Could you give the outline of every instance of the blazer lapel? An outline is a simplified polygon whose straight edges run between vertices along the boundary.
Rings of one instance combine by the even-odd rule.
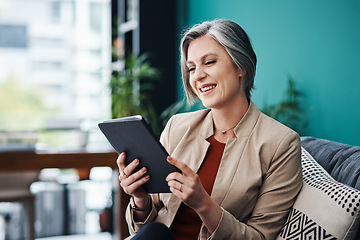
[[[228,139],[221,161],[217,175],[214,184],[212,194],[212,198],[221,206],[223,201],[226,196],[228,192],[237,170],[241,160],[242,155],[247,144],[249,136],[250,136],[257,122],[260,112],[256,105],[251,102],[249,108],[247,112],[239,123],[234,129],[234,132],[237,138]]]
[[[212,192],[212,198],[221,206],[224,199],[227,194],[231,184],[233,180],[237,170],[240,162],[239,160],[242,153],[245,147],[247,142],[247,138],[235,139],[230,139],[228,140],[222,157],[217,175],[214,184]]]
[[[205,117],[204,121],[197,134],[193,139],[193,140],[184,146],[176,149],[171,155],[173,157],[187,164],[194,172],[198,171],[204,159],[209,148],[210,144],[206,139],[213,135],[213,124],[212,115],[210,111]],[[170,226],[180,206],[181,202],[175,195],[172,194],[169,196],[168,203],[169,206],[167,210],[168,212],[168,217],[165,222],[169,226]],[[188,134],[194,134],[193,132]]]
[[[210,110],[206,116],[205,116],[204,120],[197,133],[189,133],[189,135],[196,134],[196,137],[186,136],[190,139],[194,139],[187,144],[181,148],[175,150],[172,155],[174,158],[182,161],[188,165],[194,172],[197,172],[201,165],[206,155],[210,143],[206,140],[213,135],[213,123],[211,111]]]

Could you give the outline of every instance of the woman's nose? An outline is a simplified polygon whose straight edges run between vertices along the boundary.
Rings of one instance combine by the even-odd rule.
[[[193,80],[195,81],[199,81],[203,79],[206,75],[206,74],[203,68],[201,67],[197,67],[199,68],[196,68],[194,73],[193,76]]]

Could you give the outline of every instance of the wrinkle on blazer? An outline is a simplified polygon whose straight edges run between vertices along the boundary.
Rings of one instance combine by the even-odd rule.
[[[237,138],[228,139],[214,184],[211,197],[216,201],[223,210],[222,217],[217,228],[211,235],[203,224],[198,239],[274,239],[286,219],[288,213],[296,198],[302,186],[302,176],[300,156],[301,152],[300,138],[298,134],[285,126],[261,113],[255,104],[251,102],[248,111],[233,130]],[[166,125],[160,140],[171,156],[186,163],[193,171],[197,172],[203,162],[209,146],[207,139],[214,134],[214,130],[211,110],[207,109],[189,113],[185,113],[173,116]],[[132,210],[128,207],[126,215],[130,233],[134,234],[145,224],[152,221],[159,221],[170,227],[181,202],[175,195],[169,193],[165,194],[152,194],[153,207],[147,219],[143,222],[134,222],[132,216]]]

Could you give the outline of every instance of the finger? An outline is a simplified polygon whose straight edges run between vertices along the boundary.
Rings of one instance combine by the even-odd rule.
[[[129,185],[136,181],[144,175],[147,171],[146,167],[144,167],[134,173],[128,176],[125,176],[120,174],[119,179],[121,182],[127,185]]]
[[[124,191],[128,194],[130,195],[134,195],[134,192],[138,189],[151,178],[149,177],[151,176],[147,175],[134,182],[130,185],[123,187]]]
[[[137,166],[139,164],[139,160],[138,159],[134,159],[127,167],[125,162],[126,156],[125,152],[123,152],[118,156],[117,163],[120,175],[124,175],[125,177],[129,176],[132,172]]]
[[[171,181],[176,181],[181,183],[185,183],[186,179],[186,175],[185,177],[182,173],[177,172],[173,172],[171,173],[167,176],[165,180],[168,182]]]
[[[134,159],[131,163],[126,166],[121,172],[120,170],[120,181],[124,181],[122,180],[129,178],[132,174],[134,170],[139,164],[139,159]]]
[[[169,181],[168,184],[169,187],[175,189],[180,192],[182,192],[182,191],[185,186],[181,183],[177,181]]]
[[[184,184],[183,186],[179,186],[178,188],[173,186],[169,186],[170,191],[182,201],[183,201],[184,197],[186,193],[184,193]]]
[[[183,192],[180,192],[177,188],[171,187],[170,186],[170,191],[176,196],[181,199],[180,196],[180,194]]]
[[[184,175],[188,175],[190,176],[194,174],[194,173],[191,168],[190,168],[184,163],[171,157],[172,156],[168,156],[167,159],[168,162],[173,165],[180,169]]]
[[[117,159],[117,163],[120,174],[126,166],[125,163],[126,156],[125,152],[123,152],[120,154],[119,155]]]
[[[121,186],[127,194],[133,195],[133,192],[150,179],[150,176],[148,175],[144,176],[144,175],[147,171],[147,170],[144,166],[143,168],[133,174],[127,178],[122,178],[122,176],[119,176]]]

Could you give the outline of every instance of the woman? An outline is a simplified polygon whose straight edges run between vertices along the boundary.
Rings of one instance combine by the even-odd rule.
[[[126,216],[131,234],[138,232],[142,227],[151,222],[161,222],[173,232],[177,239],[274,239],[285,221],[288,213],[302,185],[302,175],[300,159],[300,141],[297,133],[261,113],[251,100],[256,64],[256,56],[247,35],[240,26],[230,20],[216,20],[196,25],[185,34],[181,42],[181,63],[184,87],[189,101],[200,100],[207,109],[173,116],[166,125],[160,140],[171,156],[168,161],[180,169],[183,173],[171,173],[166,178],[172,194],[153,194],[149,196],[140,186],[149,179],[145,168],[137,172],[133,172],[139,160],[135,160],[126,167],[124,163],[125,154],[121,154],[118,159],[121,186],[127,194],[132,195],[132,202],[127,210]]]

